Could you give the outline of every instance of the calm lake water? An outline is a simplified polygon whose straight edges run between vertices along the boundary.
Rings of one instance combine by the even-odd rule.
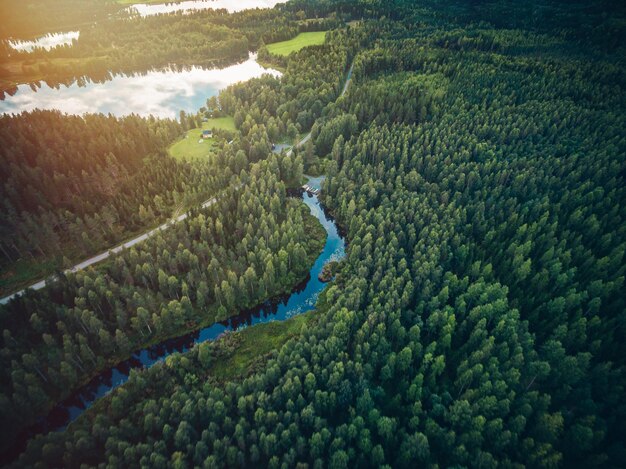
[[[327,286],[317,278],[327,261],[340,261],[345,255],[345,239],[332,218],[322,207],[317,196],[304,192],[302,196],[312,215],[318,219],[327,233],[327,239],[323,250],[312,267],[307,278],[289,294],[269,301],[255,308],[243,312],[224,321],[174,339],[167,340],[157,345],[137,351],[130,358],[99,374],[86,385],[74,392],[71,397],[56,406],[47,417],[43,418],[35,425],[22,433],[11,451],[3,456],[6,463],[14,458],[25,448],[26,442],[36,434],[63,429],[89,408],[96,401],[127,381],[131,370],[151,367],[174,353],[186,352],[198,343],[215,340],[227,332],[273,321],[282,321],[314,309],[319,293]],[[324,177],[310,178],[307,183],[312,189],[320,189]]]
[[[192,0],[176,3],[150,4],[136,4],[128,8],[128,10],[133,9],[142,16],[148,16],[157,14],[170,13],[180,11],[187,12],[196,10],[211,9],[227,9],[230,13],[247,9],[258,8],[273,8],[276,4],[285,2],[285,0],[281,1],[275,0]]]
[[[7,95],[0,103],[0,113],[18,113],[35,109],[52,109],[71,114],[96,113],[110,113],[117,116],[127,115],[133,113],[144,116],[177,118],[180,110],[195,112],[206,103],[207,98],[217,95],[219,91],[234,83],[248,80],[268,73],[277,77],[282,74],[276,70],[263,68],[256,60],[256,55],[251,54],[247,61],[226,68],[209,70],[193,67],[185,71],[153,71],[133,76],[117,75],[112,80],[101,83],[89,82],[82,87],[75,83],[68,87],[61,85],[57,88],[51,88],[45,83],[38,89],[34,90],[28,85],[20,85],[16,94],[12,96]]]
[[[37,48],[42,48],[49,50],[59,45],[72,44],[72,41],[79,38],[79,31],[69,31],[71,32],[49,34],[38,38],[34,40],[27,41],[23,40],[9,41],[8,42],[11,47],[16,50],[30,52]]]

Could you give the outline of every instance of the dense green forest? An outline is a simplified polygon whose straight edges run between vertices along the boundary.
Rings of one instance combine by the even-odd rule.
[[[176,121],[148,119],[132,116],[121,118],[100,115],[66,116],[50,111],[37,111],[16,116],[0,116],[0,189],[3,219],[0,229],[0,254],[2,270],[1,291],[5,293],[22,283],[47,274],[53,268],[67,268],[75,261],[112,246],[140,230],[170,217],[175,211],[203,201],[228,184],[230,171],[225,164],[192,165],[165,157],[166,146],[183,131],[183,126]]]
[[[301,18],[335,16],[359,21],[329,31],[325,45],[306,48],[285,58],[264,56],[286,67],[283,78],[264,77],[223,90],[219,100],[224,113],[234,116],[237,130],[233,145],[221,145],[213,164],[230,172],[203,187],[224,187],[222,198],[147,242],[114,257],[99,269],[61,277],[53,286],[0,307],[2,390],[0,401],[5,441],[27,420],[31,421],[108,361],[125,357],[132,348],[218,320],[293,286],[306,273],[323,237],[300,204],[286,196],[285,187],[299,184],[304,171],[326,169],[322,200],[347,232],[349,247],[339,274],[304,320],[231,334],[138,372],[64,431],[34,437],[14,467],[543,467],[626,467],[626,412],[625,395],[626,276],[626,10],[609,2],[441,2],[293,0],[270,15]],[[131,177],[181,124],[133,118],[123,122],[102,117],[71,118],[48,112],[13,117],[15,127],[40,119],[55,121],[60,136],[66,125],[123,126],[146,137],[123,161],[94,151],[98,169],[84,175],[76,158],[72,186],[36,168],[55,165],[55,156],[27,160],[33,135],[24,131],[15,147],[14,168],[2,174],[14,189],[6,203],[27,214],[54,210],[95,211],[112,170]],[[310,130],[311,142],[291,155],[272,155],[271,143]],[[349,64],[353,64],[351,89],[340,97]],[[258,359],[242,359],[257,337]],[[242,370],[225,372],[238,358],[247,364]],[[273,351],[261,338],[279,336]],[[153,194],[146,179],[137,193]],[[85,205],[70,195],[85,190]],[[39,176],[38,189],[23,186]],[[58,197],[48,208],[40,200]]]
[[[221,190],[217,203],[204,209],[143,244],[110,259],[103,268],[74,275],[57,274],[57,283],[43,291],[32,292],[2,308],[3,354],[2,421],[12,422],[3,441],[10,443],[13,430],[27,425],[104,367],[125,358],[135,349],[225,318],[279,294],[286,293],[304,278],[318,253],[325,233],[314,221],[286,199],[285,187],[301,184],[304,165],[301,157],[271,156],[271,142],[290,130],[296,134],[310,127],[310,121],[298,121],[299,109],[321,109],[338,96],[347,58],[340,48],[320,47],[308,54],[301,53],[281,80],[268,76],[231,86],[219,95],[223,113],[233,113],[238,129],[231,145],[220,139],[221,150],[207,163],[178,162],[162,154],[164,145],[182,130],[197,125],[200,117],[181,113],[181,122],[130,117],[122,119],[97,115],[74,117],[40,111],[7,117],[6,140],[23,144],[7,145],[7,158],[12,158],[6,185],[8,209],[20,214],[6,230],[7,271],[26,251],[38,262],[65,249],[85,255],[169,214],[173,208],[194,206]],[[39,137],[29,146],[33,128],[40,129]],[[304,69],[308,72],[306,81],[300,78]],[[258,99],[249,102],[250,92]],[[39,177],[41,184],[29,185]],[[45,229],[32,230],[38,224]]]
[[[104,267],[62,277],[42,292],[32,293],[11,303],[2,316],[3,340],[12,345],[2,350],[3,395],[12,399],[3,401],[2,420],[11,424],[8,430],[34,418],[56,400],[66,397],[71,390],[108,364],[120,361],[142,345],[159,341],[228,317],[263,300],[289,291],[306,276],[310,265],[319,253],[326,233],[299,203],[286,199],[285,187],[273,170],[279,156],[242,175],[216,203],[200,211],[194,210],[186,220],[111,259]],[[244,193],[235,187],[246,187]]]
[[[62,117],[59,113],[38,111],[17,116],[0,116],[0,157],[3,163],[0,178],[5,220],[0,233],[0,255],[3,273],[0,289],[6,292],[25,282],[45,275],[55,268],[69,267],[73,261],[107,248],[137,232],[207,199],[228,185],[232,175],[236,175],[250,163],[265,158],[271,150],[271,144],[287,136],[294,137],[309,129],[324,107],[336,98],[342,85],[348,58],[344,50],[327,46],[319,46],[306,54],[301,53],[290,65],[281,81],[269,76],[251,80],[245,86],[233,85],[220,94],[222,114],[234,115],[238,131],[235,145],[225,145],[226,139],[219,139],[223,151],[205,164],[194,164],[165,157],[165,148],[184,130],[195,127],[201,122],[201,115],[181,115],[180,122],[133,116],[120,119],[109,116]],[[295,161],[288,160],[283,163],[289,173],[296,166]]]

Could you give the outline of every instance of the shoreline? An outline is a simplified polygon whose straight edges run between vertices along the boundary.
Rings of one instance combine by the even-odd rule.
[[[214,326],[232,323],[241,325],[244,319],[255,315],[267,308],[277,307],[293,294],[301,292],[311,279],[310,271],[314,266],[317,259],[323,251],[328,235],[321,223],[313,214],[307,214],[316,224],[319,230],[318,234],[323,234],[323,244],[313,252],[307,252],[309,265],[305,275],[289,288],[283,288],[266,299],[251,307],[237,310],[231,315],[222,319],[215,318],[197,322],[193,326],[180,329],[164,336],[156,337],[145,343],[139,345],[129,354],[108,359],[103,366],[96,369],[91,373],[68,393],[49,405],[46,410],[34,421],[30,422],[17,432],[13,441],[0,451],[0,463],[7,464],[17,458],[25,449],[29,441],[37,435],[65,429],[75,421],[78,416],[72,418],[71,414],[66,416],[71,420],[60,427],[50,428],[48,419],[54,419],[55,414],[60,414],[69,407],[78,403],[83,409],[79,416],[96,403],[107,396],[110,392],[126,382],[132,369],[147,369],[159,360],[148,366],[131,367],[129,362],[138,361],[143,353],[158,352],[160,348],[171,349],[172,353],[185,352],[194,347],[193,339],[199,337],[202,331]],[[125,379],[102,396],[96,396],[94,400],[86,405],[81,401],[80,391],[98,385],[97,379],[111,371],[111,380],[113,372],[121,368],[128,368],[129,373],[125,375]],[[215,304],[210,310],[215,310]],[[59,415],[62,419],[65,415]],[[94,395],[98,392],[96,388]]]

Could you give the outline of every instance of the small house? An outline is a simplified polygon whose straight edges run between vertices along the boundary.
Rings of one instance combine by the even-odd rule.
[[[213,137],[212,132],[211,130],[203,130],[202,133],[202,138],[204,139],[208,139]]]

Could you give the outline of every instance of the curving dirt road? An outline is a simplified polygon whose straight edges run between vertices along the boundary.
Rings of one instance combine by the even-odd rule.
[[[287,156],[291,156],[294,148],[297,148],[303,145],[310,140],[311,136],[311,132],[309,132],[300,140],[292,147],[286,152]],[[353,63],[352,63],[348,72],[344,86],[339,96],[340,97],[344,96],[347,90],[352,78]]]

